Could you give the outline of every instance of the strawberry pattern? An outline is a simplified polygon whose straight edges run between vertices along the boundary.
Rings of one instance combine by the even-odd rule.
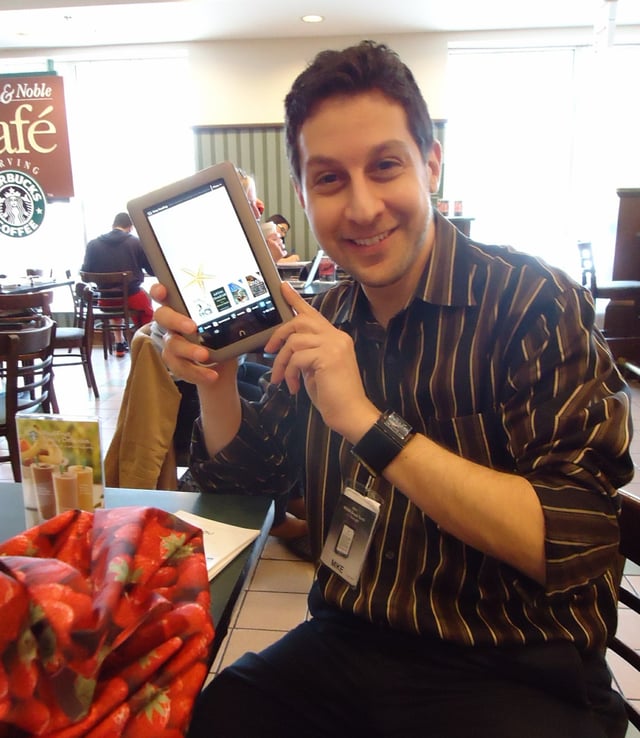
[[[193,703],[204,682],[214,630],[210,612],[210,596],[201,531],[169,513],[150,507],[124,507],[87,512],[71,509],[0,544],[0,738],[22,738],[27,735],[61,738],[122,736],[126,738],[181,738],[187,730]]]

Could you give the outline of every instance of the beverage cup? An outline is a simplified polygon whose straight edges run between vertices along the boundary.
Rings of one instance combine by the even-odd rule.
[[[278,232],[276,224],[270,221],[260,223],[260,227],[266,240],[269,236],[273,234]]]
[[[56,505],[53,481],[54,464],[36,463],[31,466],[32,477],[35,486],[38,512],[41,520],[46,520],[56,516]]]
[[[27,527],[32,527],[42,521],[41,520],[38,509],[36,488],[31,471],[31,464],[21,466],[21,474],[24,506],[25,510],[25,520]]]
[[[83,510],[92,512],[94,509],[93,486],[93,468],[89,466],[77,465],[71,465],[67,468],[69,472],[76,474],[78,485],[78,507]]]
[[[79,495],[78,486],[78,477],[74,472],[57,470],[52,473],[57,513],[62,513],[68,510],[73,510],[78,508]]]

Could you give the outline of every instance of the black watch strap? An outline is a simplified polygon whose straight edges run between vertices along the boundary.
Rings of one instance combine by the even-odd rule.
[[[351,450],[352,454],[363,464],[372,475],[377,476],[381,475],[383,471],[400,452],[408,442],[414,434],[413,428],[399,415],[393,411],[385,411],[372,426]]]

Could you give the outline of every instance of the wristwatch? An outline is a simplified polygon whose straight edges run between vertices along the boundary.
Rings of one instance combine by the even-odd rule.
[[[373,476],[380,476],[384,470],[406,445],[415,433],[412,427],[396,412],[388,410],[382,414],[371,428],[352,448],[351,452]]]

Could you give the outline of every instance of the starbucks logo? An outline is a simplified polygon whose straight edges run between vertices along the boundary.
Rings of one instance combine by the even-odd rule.
[[[8,171],[0,171],[0,233],[10,237],[21,238],[32,234],[39,228],[43,221],[45,212],[45,195],[37,181],[30,176],[20,171],[6,170]]]

